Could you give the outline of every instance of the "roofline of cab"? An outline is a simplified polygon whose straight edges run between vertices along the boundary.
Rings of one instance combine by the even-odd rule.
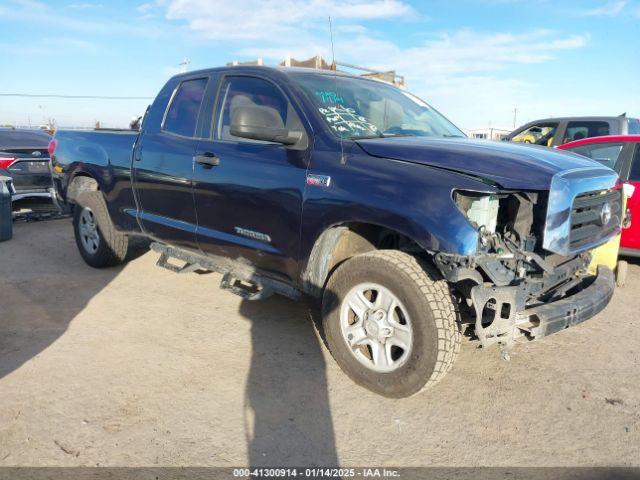
[[[248,73],[265,74],[273,73],[277,75],[281,74],[288,76],[291,74],[307,74],[329,76],[336,76],[361,79],[365,80],[376,81],[368,78],[352,74],[348,72],[320,69],[316,69],[300,67],[268,66],[266,65],[229,65],[227,66],[215,67],[185,72],[174,75],[171,79],[186,77],[191,77],[199,75],[207,75],[213,73],[225,73],[234,72],[246,74]]]

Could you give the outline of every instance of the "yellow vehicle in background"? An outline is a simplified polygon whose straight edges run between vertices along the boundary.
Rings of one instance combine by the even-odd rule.
[[[534,144],[552,147],[554,138],[555,127],[551,125],[537,125],[529,128],[514,136],[511,140],[513,142],[529,144]]]
[[[625,113],[619,116],[596,116],[562,117],[548,118],[531,121],[513,130],[502,140],[552,147],[556,147],[571,142],[587,138],[617,135],[629,135],[637,132],[638,118],[628,118]]]
[[[614,271],[616,275],[616,283],[618,287],[624,286],[626,279],[628,265],[626,261],[618,259],[622,232],[605,244],[592,251],[592,260],[588,268],[589,273],[597,272],[598,265],[605,265]],[[627,196],[626,184],[623,196],[623,203],[622,212],[626,212]],[[628,227],[628,218],[624,218],[623,222],[624,228]]]

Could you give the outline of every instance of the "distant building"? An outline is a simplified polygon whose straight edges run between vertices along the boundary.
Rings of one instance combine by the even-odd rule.
[[[471,138],[478,139],[482,139],[498,141],[502,140],[505,137],[511,132],[511,130],[492,127],[483,128],[470,130],[467,131],[467,135]]]

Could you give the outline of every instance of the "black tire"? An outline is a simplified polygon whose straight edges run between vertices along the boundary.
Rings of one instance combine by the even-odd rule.
[[[106,268],[121,264],[126,260],[129,248],[129,239],[126,235],[115,230],[110,218],[104,199],[100,191],[84,191],[77,196],[74,210],[73,221],[76,243],[81,255],[87,264],[95,268]],[[89,248],[83,240],[83,233],[81,228],[83,211],[91,211],[97,227],[97,248],[93,250]]]
[[[346,374],[356,383],[376,393],[393,398],[408,397],[434,385],[450,370],[460,349],[461,337],[454,300],[448,284],[433,267],[404,252],[393,250],[380,250],[355,256],[341,264],[329,278],[323,295],[322,310],[323,328],[327,344],[334,358]],[[357,360],[344,338],[340,326],[340,309],[346,295],[354,286],[371,281],[386,288],[402,302],[410,317],[413,334],[413,346],[405,362],[394,371],[382,373],[369,368]]]

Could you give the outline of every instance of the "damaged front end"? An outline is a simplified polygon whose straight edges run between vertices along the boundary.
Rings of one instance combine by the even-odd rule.
[[[587,270],[591,260],[591,249],[606,242],[619,233],[622,220],[622,191],[613,172],[600,169],[583,169],[556,174],[548,192],[517,192],[500,190],[480,192],[453,191],[453,201],[478,232],[478,245],[476,253],[471,255],[435,254],[434,260],[444,277],[454,285],[475,315],[474,330],[483,347],[497,344],[509,348],[518,340],[535,340],[591,318],[607,305],[613,293],[615,277],[609,268],[600,266],[596,275],[590,275]]]

